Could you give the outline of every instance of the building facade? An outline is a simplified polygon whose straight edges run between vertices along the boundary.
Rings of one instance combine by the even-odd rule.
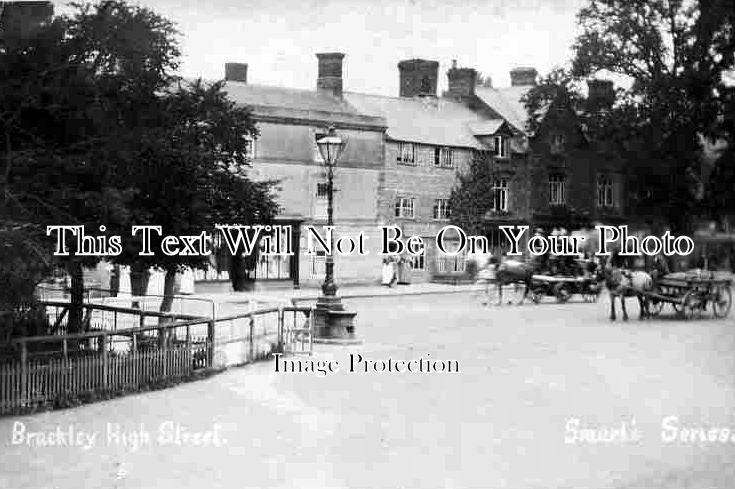
[[[317,230],[324,239],[327,219],[327,191],[326,168],[315,143],[333,126],[346,143],[335,170],[334,221],[336,229],[335,240],[341,236],[357,237],[360,233],[364,233],[369,255],[336,256],[335,271],[338,279],[350,282],[374,282],[379,273],[375,248],[378,243],[378,199],[384,159],[384,136],[386,125],[382,118],[360,113],[342,98],[342,53],[320,53],[318,57],[318,77],[315,91],[247,84],[247,64],[227,63],[225,91],[234,102],[250,108],[259,132],[251,146],[252,169],[249,175],[255,180],[276,180],[278,184],[278,201],[281,208],[275,224],[291,230],[291,236],[282,235],[282,239],[291,239],[292,256],[260,256],[252,276],[258,284],[280,284],[295,287],[317,285],[324,279],[326,253],[317,245],[313,256],[306,255],[310,226]],[[207,270],[195,272],[198,291],[219,283],[225,288],[230,285],[225,253]]]
[[[439,62],[420,58],[401,61],[398,65],[399,93],[394,97],[343,91],[342,53],[319,53],[316,90],[300,90],[247,84],[247,64],[227,63],[225,91],[238,104],[250,107],[260,133],[252,144],[253,179],[279,180],[280,224],[292,226],[295,256],[283,258],[261,257],[255,271],[256,281],[301,285],[318,285],[324,277],[324,253],[306,256],[308,226],[322,227],[326,222],[326,171],[315,144],[331,124],[348,143],[335,169],[335,219],[338,235],[365,235],[368,255],[336,256],[336,281],[375,283],[380,280],[381,264],[379,226],[396,225],[405,236],[421,236],[427,248],[420,256],[403,256],[408,281],[437,280],[464,272],[465,255],[453,257],[438,252],[435,242],[440,230],[451,223],[450,195],[458,182],[458,173],[466,172],[473,158],[481,157],[493,168],[493,206],[485,216],[488,241],[492,252],[501,252],[508,244],[498,225],[529,225],[533,228],[578,227],[595,222],[620,223],[625,215],[625,169],[623,163],[598,142],[589,140],[575,112],[569,107],[554,104],[547,108],[540,129],[534,134],[528,133],[523,97],[536,83],[536,69],[519,67],[511,71],[511,87],[495,88],[488,83],[478,84],[476,70],[453,65],[447,72],[448,91],[437,95]],[[590,100],[596,100],[594,110],[602,110],[611,102],[612,84],[603,81],[590,84]],[[197,274],[199,282],[226,281],[226,268],[218,265]],[[448,242],[457,234],[447,233]]]

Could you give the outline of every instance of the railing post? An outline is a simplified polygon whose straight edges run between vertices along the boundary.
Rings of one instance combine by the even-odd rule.
[[[277,339],[278,352],[283,352],[284,340],[283,341],[284,327],[284,318],[285,314],[284,311],[283,306],[279,306],[278,315]]]
[[[312,355],[313,351],[313,342],[314,326],[315,306],[312,305],[310,309],[309,322],[309,355]]]
[[[163,360],[163,366],[162,370],[164,379],[167,377],[168,351],[168,329],[158,329],[159,335],[164,336],[161,340],[161,348]]]
[[[249,321],[249,361],[253,361],[254,355],[254,338],[255,318],[251,313]]]
[[[103,384],[103,388],[107,389],[108,385],[109,369],[109,362],[107,344],[107,335],[103,334],[101,337],[101,342],[103,365],[102,380]]]
[[[212,368],[214,365],[215,327],[215,320],[208,321],[207,334],[207,368]]]
[[[21,375],[20,398],[20,404],[19,408],[23,406],[28,394],[28,387],[27,383],[28,377],[28,357],[27,346],[26,342],[21,342]]]

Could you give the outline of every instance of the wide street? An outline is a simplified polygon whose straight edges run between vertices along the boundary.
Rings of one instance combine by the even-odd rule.
[[[313,360],[339,360],[341,371],[322,378],[311,374],[275,373],[273,361],[231,370],[206,380],[63,411],[0,420],[0,487],[9,489],[124,488],[511,488],[627,488],[631,489],[676,488],[730,489],[735,478],[735,438],[720,441],[689,441],[682,428],[726,428],[735,431],[735,318],[682,321],[668,317],[639,323],[633,300],[629,300],[630,322],[609,322],[607,296],[594,305],[580,302],[484,308],[467,294],[349,299],[348,306],[358,311],[358,330],[365,344],[353,347],[317,346]],[[375,360],[408,360],[426,357],[459,362],[460,374],[347,372],[350,352]],[[35,447],[13,443],[13,433],[57,430],[97,435],[90,447]],[[216,430],[210,446],[179,446],[157,436],[173,424],[192,432]],[[139,434],[140,448],[128,440],[107,436],[118,429]],[[597,438],[579,441],[577,428],[585,428]]]

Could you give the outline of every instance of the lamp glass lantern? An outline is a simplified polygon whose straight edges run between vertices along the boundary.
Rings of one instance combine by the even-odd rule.
[[[323,160],[328,167],[334,167],[344,147],[344,141],[337,135],[334,126],[330,127],[327,135],[317,140],[317,146]]]

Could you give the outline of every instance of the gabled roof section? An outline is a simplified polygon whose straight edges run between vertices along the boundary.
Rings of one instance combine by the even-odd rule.
[[[255,85],[238,82],[226,81],[223,89],[236,104],[248,106],[252,109],[253,116],[257,119],[284,120],[288,119],[360,126],[377,130],[383,130],[386,126],[385,120],[359,111],[347,101],[319,91],[270,86]]]
[[[384,117],[387,121],[387,136],[394,140],[444,146],[472,148],[483,148],[483,144],[477,140],[470,126],[488,120],[469,108],[465,104],[444,99],[430,97],[422,98],[392,97],[345,92],[343,97],[361,113]]]
[[[511,131],[509,124],[508,125],[504,119],[491,119],[486,121],[470,123],[469,127],[474,136],[491,136],[496,134],[502,129],[506,129],[507,131]]]
[[[482,87],[478,86],[475,91],[476,97],[509,123],[516,130],[526,134],[526,122],[528,118],[526,108],[521,100],[526,93],[533,87],[529,86],[518,86],[499,88]]]

